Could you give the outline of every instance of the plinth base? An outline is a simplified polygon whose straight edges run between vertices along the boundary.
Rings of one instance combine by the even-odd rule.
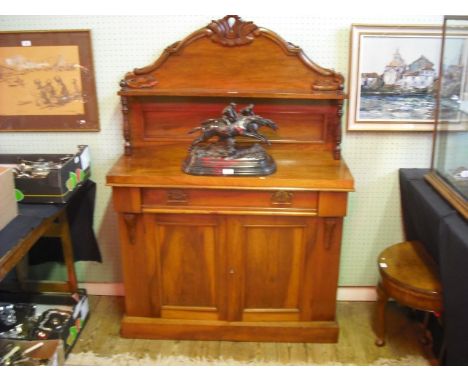
[[[257,176],[270,175],[276,171],[276,166],[272,157],[258,144],[245,148],[229,148],[223,145],[217,144],[209,144],[211,145],[200,147],[194,147],[183,163],[182,169],[185,173],[193,175],[235,176]]]
[[[178,340],[197,340],[255,342],[300,342],[323,343],[334,343],[338,342],[339,328],[336,321],[263,322],[236,322],[201,320],[183,320],[130,316],[124,315],[122,320],[120,333],[122,337],[128,338]]]

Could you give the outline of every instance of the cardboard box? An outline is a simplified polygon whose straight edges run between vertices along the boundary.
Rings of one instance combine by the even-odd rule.
[[[55,339],[62,341],[65,355],[66,357],[76,342],[81,332],[87,321],[89,313],[89,303],[88,298],[84,289],[80,289],[77,294],[61,293],[51,293],[47,292],[41,293],[7,292],[0,292],[0,303],[20,304],[22,311],[16,311],[16,316],[23,324],[17,334],[15,330],[9,332],[5,331],[0,333],[0,338],[6,339],[31,341],[35,340],[44,341]],[[59,331],[48,331],[48,321],[51,322],[57,317],[48,316],[49,313],[54,311],[61,312],[66,312],[70,315],[62,323]],[[34,316],[30,318],[29,314],[24,314],[24,312],[33,306],[34,308]],[[60,314],[54,314],[60,319]]]
[[[14,178],[13,175],[12,170],[8,168],[0,167],[0,231],[12,220],[18,215],[18,209],[17,202],[15,196]]]
[[[81,184],[90,177],[90,157],[88,145],[80,145],[76,154],[0,154],[0,166],[6,166],[12,168],[16,174],[14,180],[16,201],[24,203],[66,203]]]

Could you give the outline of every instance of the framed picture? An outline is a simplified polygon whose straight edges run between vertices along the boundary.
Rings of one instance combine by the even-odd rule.
[[[441,45],[441,27],[434,26],[376,25],[352,25],[350,44],[349,87],[349,98],[347,122],[347,130],[355,131],[432,131],[434,127],[435,95],[439,79],[439,68]],[[459,58],[455,53],[452,59],[453,65],[457,65]]]
[[[0,32],[0,132],[29,131],[99,131],[98,111],[90,34],[90,30],[61,30],[59,31],[28,31]]]

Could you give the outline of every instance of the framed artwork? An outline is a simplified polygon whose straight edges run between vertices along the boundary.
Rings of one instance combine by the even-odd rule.
[[[99,124],[90,30],[61,30],[59,31],[26,31],[0,32],[0,132],[29,131],[99,131]]]
[[[439,79],[439,68],[441,45],[441,27],[434,26],[380,25],[352,25],[350,43],[349,88],[349,97],[347,127],[348,131],[432,131],[434,127],[435,95]],[[461,72],[462,68],[456,68],[460,59],[455,52],[450,60],[454,66],[454,70]]]

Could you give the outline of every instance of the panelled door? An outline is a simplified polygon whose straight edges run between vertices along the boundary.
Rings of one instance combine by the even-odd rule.
[[[310,319],[311,284],[308,275],[308,270],[313,264],[313,245],[316,234],[317,219],[296,217],[260,216],[230,216],[227,222],[228,265],[229,300],[228,315],[230,321],[301,321]]]
[[[151,281],[153,312],[161,318],[184,319],[218,320],[224,318],[225,304],[226,299],[223,272],[225,265],[224,251],[221,250],[224,233],[219,217],[212,215],[173,214],[149,214],[145,215],[145,234],[147,242],[147,271]]]

